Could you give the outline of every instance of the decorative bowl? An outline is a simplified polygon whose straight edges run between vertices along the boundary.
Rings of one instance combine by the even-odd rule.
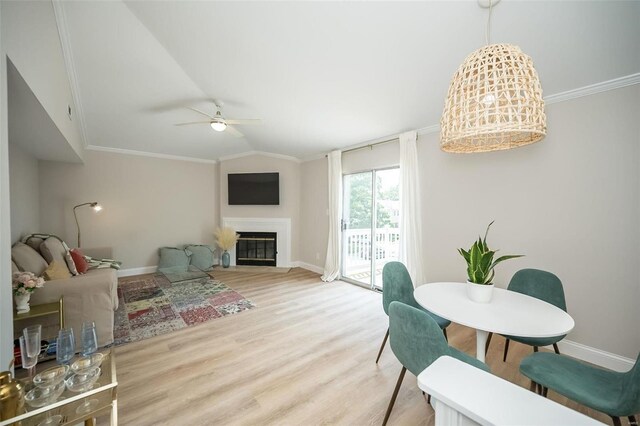
[[[71,370],[75,373],[81,375],[85,375],[96,369],[100,367],[105,356],[101,353],[95,353],[90,355],[81,357],[75,361],[71,365]]]
[[[33,382],[36,387],[43,388],[50,387],[58,384],[64,380],[70,368],[68,365],[59,365],[45,370],[38,374],[33,378]]]
[[[85,374],[76,374],[67,379],[65,382],[68,389],[73,392],[84,392],[90,390],[94,384],[100,376],[101,372],[101,368],[96,368]]]
[[[55,402],[60,395],[64,392],[65,386],[65,381],[61,381],[56,384],[45,387],[35,387],[25,395],[25,400],[28,405],[35,408],[41,407]]]

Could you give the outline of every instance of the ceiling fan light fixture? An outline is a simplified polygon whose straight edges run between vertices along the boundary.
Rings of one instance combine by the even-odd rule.
[[[213,130],[220,132],[223,132],[227,127],[227,125],[225,121],[223,120],[212,120],[210,124]]]

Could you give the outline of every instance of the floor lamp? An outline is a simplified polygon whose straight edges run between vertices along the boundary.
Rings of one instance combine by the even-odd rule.
[[[77,247],[80,248],[81,246],[81,235],[80,228],[77,216],[76,209],[83,206],[90,206],[96,213],[102,210],[102,206],[97,203],[99,202],[86,202],[88,203],[84,203],[74,206],[73,210],[76,223],[77,227]]]

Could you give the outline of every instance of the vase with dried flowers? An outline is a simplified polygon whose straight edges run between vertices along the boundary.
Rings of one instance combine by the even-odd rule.
[[[31,294],[35,290],[44,286],[45,281],[42,277],[38,277],[34,274],[30,272],[17,272],[13,274],[12,283],[14,298],[16,304],[17,314],[27,313],[30,309],[29,302]]]
[[[230,265],[230,256],[227,250],[231,250],[235,245],[239,239],[240,235],[235,232],[235,230],[229,227],[224,227],[222,228],[217,228],[214,234],[216,238],[216,243],[221,250],[223,250],[222,256],[222,264],[223,268],[228,268]]]

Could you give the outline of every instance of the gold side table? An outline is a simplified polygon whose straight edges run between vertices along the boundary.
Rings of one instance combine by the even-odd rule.
[[[58,400],[49,405],[38,408],[32,408],[25,404],[26,412],[11,419],[0,421],[0,426],[36,426],[47,418],[47,413],[62,416],[61,426],[74,425],[84,421],[85,426],[95,426],[95,418],[107,415],[110,417],[110,426],[117,426],[117,386],[115,352],[113,348],[99,351],[105,356],[101,366],[101,372],[100,377],[92,389],[81,393],[73,393],[67,389]],[[98,400],[96,405],[91,412],[78,413],[77,409],[87,398]],[[40,367],[44,370],[55,362],[51,361],[48,365],[44,364]],[[21,370],[18,374],[18,378],[25,375],[25,370]]]
[[[28,312],[20,314],[17,313],[14,307],[14,314],[13,319],[14,323],[22,320],[55,314],[58,314],[60,329],[64,329],[64,303],[62,295],[59,300],[60,301],[55,302],[35,305],[31,305],[30,309]]]

